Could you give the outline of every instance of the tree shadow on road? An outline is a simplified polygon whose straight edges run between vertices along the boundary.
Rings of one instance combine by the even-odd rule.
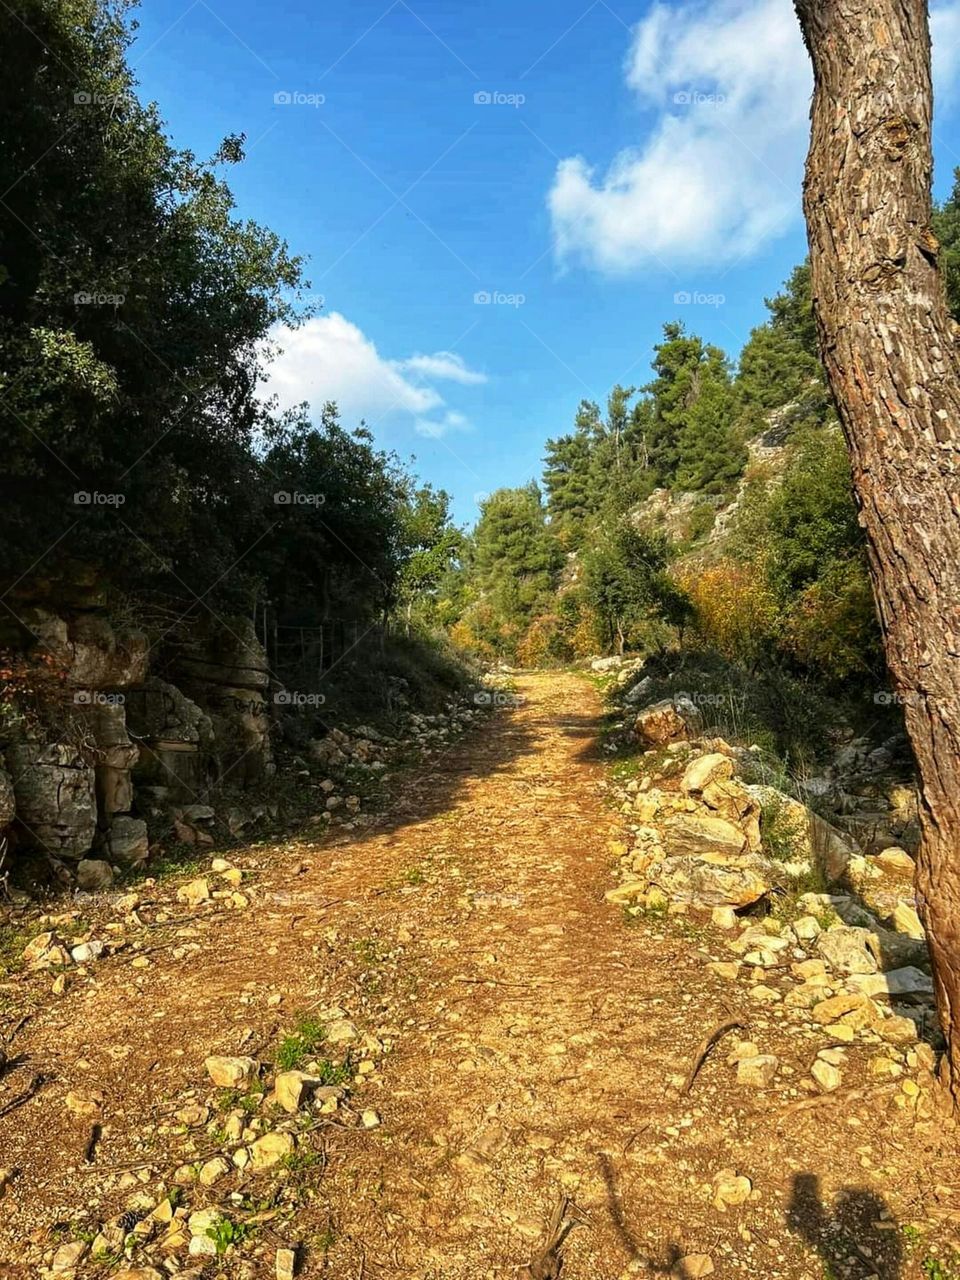
[[[841,1274],[861,1278],[875,1276],[882,1280],[896,1280],[903,1275],[904,1252],[897,1225],[883,1198],[868,1188],[844,1188],[838,1193],[831,1210],[822,1200],[819,1175],[804,1172],[794,1177],[786,1216],[788,1227],[815,1249],[824,1263],[824,1276]]]

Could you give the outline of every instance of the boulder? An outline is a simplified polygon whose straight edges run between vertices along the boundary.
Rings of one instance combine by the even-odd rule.
[[[651,881],[671,899],[705,907],[727,906],[736,907],[748,906],[768,893],[773,883],[768,864],[752,855],[730,858],[715,861],[685,857],[667,858],[650,872]]]
[[[875,939],[868,929],[844,926],[822,932],[816,940],[816,949],[831,968],[840,973],[849,974],[875,974],[878,969]]]
[[[696,758],[688,764],[681,780],[681,789],[688,794],[701,794],[712,782],[729,780],[734,774],[734,763],[729,757],[720,753],[711,753]]]
[[[688,739],[699,730],[701,722],[700,712],[689,698],[679,696],[672,699],[666,699],[650,705],[639,711],[634,722],[634,732],[641,744],[649,748],[661,747]]]
[[[897,871],[912,876],[915,871],[915,862],[909,853],[896,845],[883,850],[876,855],[876,863],[886,870]]]
[[[933,981],[930,976],[914,966],[907,966],[884,973],[851,975],[847,983],[867,995],[874,997],[879,996],[930,995],[934,993]]]
[[[746,851],[748,841],[743,831],[727,820],[709,814],[693,813],[678,813],[664,822],[661,835],[663,846],[668,856],[701,856],[712,853],[735,858]]]
[[[105,847],[112,862],[124,866],[137,866],[145,861],[149,853],[149,846],[147,826],[143,820],[126,815],[117,815],[113,820],[104,838]]]
[[[45,744],[26,742],[13,745],[7,749],[6,757],[12,776],[17,815],[22,825],[21,840],[26,847],[71,860],[79,860],[91,847],[96,829],[96,807],[93,769],[76,746],[64,743]]]

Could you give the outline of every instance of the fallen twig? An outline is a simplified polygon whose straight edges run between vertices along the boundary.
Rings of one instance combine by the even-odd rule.
[[[723,1036],[736,1029],[742,1029],[744,1024],[736,1019],[731,1019],[717,1025],[701,1042],[680,1092],[681,1097],[688,1094],[704,1062],[712,1049]]]
[[[899,1085],[892,1083],[876,1086],[855,1088],[839,1092],[826,1093],[792,1103],[783,1109],[777,1117],[778,1121],[792,1114],[825,1105],[841,1102],[846,1103],[897,1091]]]
[[[44,1076],[39,1073],[32,1077],[25,1090],[0,1108],[0,1120],[8,1114],[32,1098],[44,1082]]]

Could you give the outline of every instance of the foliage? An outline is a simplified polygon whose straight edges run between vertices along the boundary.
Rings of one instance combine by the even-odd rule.
[[[737,659],[752,665],[770,649],[778,620],[777,602],[769,586],[748,566],[726,559],[700,572],[689,570],[680,573],[680,584],[686,591],[692,606],[695,630],[704,643],[729,659]]]
[[[944,278],[948,304],[954,318],[960,322],[960,167],[954,171],[954,184],[949,198],[933,209],[933,229],[941,245],[940,263]]]

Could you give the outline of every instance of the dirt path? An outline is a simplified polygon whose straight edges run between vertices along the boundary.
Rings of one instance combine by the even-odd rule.
[[[253,871],[250,909],[236,913],[180,908],[172,941],[136,963],[115,956],[40,1009],[16,1043],[22,1059],[0,1088],[0,1107],[38,1071],[48,1079],[35,1098],[0,1120],[0,1164],[20,1170],[0,1204],[0,1275],[37,1274],[29,1258],[51,1243],[50,1224],[117,1214],[138,1193],[157,1197],[186,1155],[175,1111],[209,1092],[202,1063],[208,1053],[262,1053],[299,1009],[336,1005],[388,1050],[357,1094],[357,1107],[377,1110],[381,1126],[321,1129],[300,1139],[316,1156],[271,1203],[258,1231],[235,1257],[211,1263],[170,1253],[168,1269],[206,1265],[205,1275],[272,1276],[277,1244],[299,1243],[305,1276],[463,1279],[512,1277],[536,1256],[560,1193],[568,1193],[582,1219],[566,1240],[564,1278],[599,1280],[671,1268],[684,1255],[708,1255],[718,1276],[822,1277],[821,1239],[864,1223],[845,1275],[911,1276],[887,1202],[921,1207],[930,1159],[940,1159],[936,1126],[914,1126],[908,1137],[880,1118],[890,1099],[865,1078],[866,1101],[792,1111],[786,1096],[733,1090],[724,1050],[708,1061],[688,1098],[678,1090],[702,1034],[733,1011],[764,1050],[803,1064],[819,1046],[795,1042],[775,1011],[753,1009],[703,967],[721,946],[691,925],[654,922],[627,928],[618,909],[607,903],[616,817],[605,800],[604,769],[596,754],[600,702],[588,683],[570,675],[536,675],[519,682],[525,701],[431,764],[384,820],[351,843],[252,848],[234,862]],[[64,1107],[68,1091],[102,1092],[102,1131],[92,1165],[82,1159],[92,1120]],[[722,1211],[713,1204],[712,1178],[724,1168],[748,1175],[754,1191],[746,1205]],[[199,1204],[249,1200],[250,1177],[239,1173],[200,1194]],[[83,1263],[78,1274],[110,1275],[111,1267]],[[210,1144],[187,1136],[195,1158]],[[955,1181],[942,1169],[932,1183]]]

